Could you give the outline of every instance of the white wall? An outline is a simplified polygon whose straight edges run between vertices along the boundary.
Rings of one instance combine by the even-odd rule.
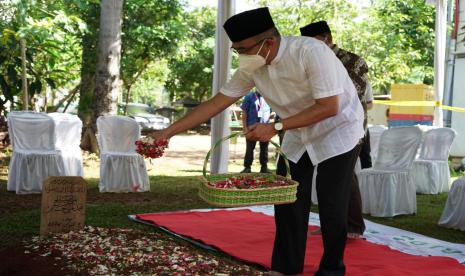
[[[375,104],[374,104],[372,109],[368,110],[367,116],[368,124],[375,125],[383,125],[387,126],[386,110],[388,107],[387,105]]]

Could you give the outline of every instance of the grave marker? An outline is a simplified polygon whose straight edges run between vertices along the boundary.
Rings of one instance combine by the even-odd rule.
[[[70,231],[77,231],[83,229],[85,221],[85,208],[87,187],[87,183],[82,177],[74,176],[64,176],[60,177],[50,177],[45,180],[43,185],[42,192],[41,222],[40,229],[40,235],[45,236],[56,233],[66,233]]]

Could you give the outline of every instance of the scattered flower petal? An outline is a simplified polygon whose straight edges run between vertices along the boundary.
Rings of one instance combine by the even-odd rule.
[[[70,232],[66,234],[58,234],[42,239],[34,237],[29,241],[25,241],[25,254],[33,254],[47,258],[53,258],[67,269],[74,271],[78,274],[95,275],[196,275],[202,276],[207,275],[266,275],[266,272],[260,271],[255,268],[235,262],[226,258],[207,253],[189,244],[184,243],[168,235],[158,232],[149,233],[128,229],[109,229],[87,226],[83,230],[76,232]]]

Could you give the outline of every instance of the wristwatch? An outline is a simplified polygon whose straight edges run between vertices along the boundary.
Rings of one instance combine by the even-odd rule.
[[[281,122],[278,122],[274,123],[274,129],[277,131],[281,131],[283,128],[283,124]]]

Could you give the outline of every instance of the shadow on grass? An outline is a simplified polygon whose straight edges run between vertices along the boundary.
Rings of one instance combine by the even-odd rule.
[[[203,173],[203,170],[179,170],[182,172],[193,172],[201,174]]]

